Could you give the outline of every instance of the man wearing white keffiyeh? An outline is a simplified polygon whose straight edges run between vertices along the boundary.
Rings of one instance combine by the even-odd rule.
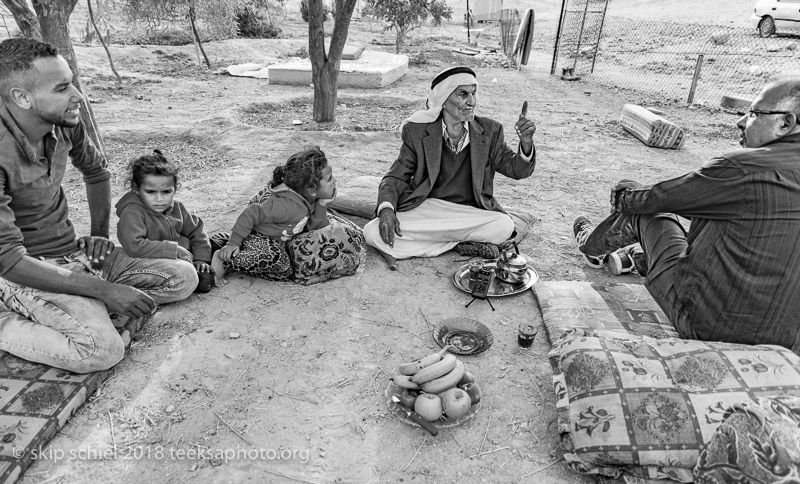
[[[442,72],[433,79],[426,109],[413,113],[401,126],[403,143],[398,157],[381,182],[378,195],[377,217],[363,227],[367,243],[397,259],[436,256],[454,248],[464,255],[494,258],[499,256],[497,245],[512,236],[515,225],[493,196],[493,183],[495,171],[516,180],[531,176],[535,167],[535,149],[532,138],[537,126],[525,116],[526,106],[514,127],[521,142],[516,152],[506,145],[502,126],[497,121],[474,115],[478,85],[474,71],[467,67],[453,67]]]

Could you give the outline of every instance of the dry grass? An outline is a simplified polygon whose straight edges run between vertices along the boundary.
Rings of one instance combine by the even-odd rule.
[[[335,131],[374,132],[396,131],[404,118],[413,110],[420,107],[418,102],[387,96],[341,96],[337,102]],[[313,97],[300,97],[288,102],[272,103],[253,103],[240,110],[240,120],[244,123],[260,127],[305,131],[309,130],[307,124],[292,125],[294,120],[307,120],[313,118]]]
[[[166,157],[180,166],[180,184],[185,187],[190,186],[200,178],[212,176],[218,170],[223,169],[229,160],[215,150],[213,146],[189,137],[173,137],[166,136],[159,138],[148,137],[143,139],[131,138],[122,139],[118,138],[110,138],[105,140],[109,165],[113,178],[113,189],[115,197],[128,189],[128,176],[127,165],[138,156],[148,153],[154,149],[160,149]]]
[[[155,137],[143,135],[140,137],[116,138],[108,137],[104,138],[110,170],[112,174],[112,197],[119,197],[129,190],[127,166],[130,161],[157,148],[161,150],[169,159],[180,165],[179,183],[183,190],[190,190],[197,181],[214,177],[218,171],[225,168],[229,160],[218,152],[212,145],[190,137],[172,136]],[[70,210],[70,217],[80,234],[89,229],[89,212],[86,200],[86,189],[80,172],[71,168],[66,174],[62,183]]]

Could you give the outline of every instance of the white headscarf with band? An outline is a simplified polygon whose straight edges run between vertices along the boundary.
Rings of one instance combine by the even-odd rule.
[[[468,73],[458,73],[448,77],[432,88],[427,100],[427,109],[417,111],[401,123],[401,131],[405,124],[409,122],[420,123],[430,123],[436,121],[439,117],[442,110],[442,106],[455,89],[463,85],[475,85],[477,89],[478,83],[476,77]]]

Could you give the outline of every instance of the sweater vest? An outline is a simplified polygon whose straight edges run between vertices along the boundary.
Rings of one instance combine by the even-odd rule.
[[[477,207],[473,189],[473,183],[471,165],[471,159],[469,145],[457,154],[453,153],[443,142],[442,149],[441,164],[440,171],[428,198],[435,198],[462,205]]]

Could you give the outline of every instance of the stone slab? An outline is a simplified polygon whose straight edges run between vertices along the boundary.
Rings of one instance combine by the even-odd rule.
[[[364,50],[357,60],[344,60],[340,61],[339,87],[364,88],[381,88],[401,78],[408,71],[408,57],[404,55],[399,55],[377,51]],[[312,82],[311,63],[310,59],[297,59],[286,63],[271,65],[268,69],[270,84],[297,85],[310,85]]]
[[[747,97],[746,95],[739,95],[729,94],[727,95],[723,95],[720,103],[721,107],[738,112],[743,113],[749,109],[753,99]]]
[[[341,60],[355,60],[359,59],[366,47],[362,44],[346,44],[343,49]]]

